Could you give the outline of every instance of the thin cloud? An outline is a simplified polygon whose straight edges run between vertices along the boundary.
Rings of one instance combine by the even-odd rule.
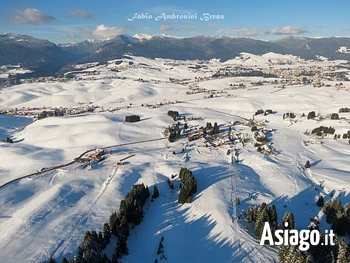
[[[100,39],[104,39],[113,37],[117,35],[124,34],[125,30],[124,28],[112,27],[108,27],[103,24],[101,24],[94,29],[92,30],[87,28],[81,29],[77,32],[72,32],[64,34],[61,36],[72,39],[79,38]]]
[[[69,15],[72,17],[78,17],[84,19],[89,19],[94,17],[95,16],[91,13],[83,10],[76,9],[73,9],[69,10]]]
[[[276,28],[272,30],[271,29],[271,34],[274,35],[290,35],[299,34],[310,33],[309,31],[304,28],[300,27],[284,26],[286,27],[280,28]]]
[[[92,31],[92,33],[95,37],[102,38],[109,38],[114,36],[117,35],[123,34],[125,30],[123,28],[111,27],[106,27],[106,26],[102,24],[98,26],[97,27],[96,29]]]
[[[9,22],[13,24],[33,25],[37,25],[46,24],[54,20],[55,20],[55,18],[34,8],[29,8],[25,9],[18,9],[14,11],[16,15],[9,17]]]
[[[161,31],[170,31],[174,30],[174,26],[170,24],[162,24],[159,29]]]
[[[197,25],[194,25],[190,26],[182,26],[181,29],[185,31],[192,31],[197,29],[199,27]]]
[[[274,35],[295,35],[299,34],[310,33],[307,29],[303,27],[299,27],[285,26],[286,27],[279,28],[275,28],[271,30],[267,28],[263,27],[259,28],[250,28],[238,27],[226,29],[220,29],[216,32],[219,34],[231,34],[237,36],[249,37],[252,36]]]

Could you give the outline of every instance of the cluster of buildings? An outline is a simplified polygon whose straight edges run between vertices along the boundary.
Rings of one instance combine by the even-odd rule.
[[[172,105],[182,103],[184,102],[179,100],[175,100],[173,101],[165,101],[158,103],[151,104],[145,103],[144,103],[140,106],[145,107],[149,107],[147,108],[152,109],[159,108],[161,106],[168,105]]]
[[[58,108],[48,107],[42,106],[44,107],[26,107],[16,108],[0,109],[0,113],[2,114],[6,114],[16,116],[25,116],[34,118],[38,119],[42,119],[47,117],[60,116],[75,115],[84,113],[93,112],[97,107],[93,105],[89,105],[85,106],[75,107],[70,108],[62,107]]]
[[[197,85],[188,85],[189,91],[186,92],[186,95],[201,94],[199,93],[207,94],[210,98],[210,96],[213,97],[214,95],[223,94],[227,93],[227,91],[223,90],[217,90],[211,89],[211,90],[201,87]]]

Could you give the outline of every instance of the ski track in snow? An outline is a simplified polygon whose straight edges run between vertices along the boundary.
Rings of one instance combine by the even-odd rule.
[[[85,115],[48,118],[31,123],[16,116],[0,116],[11,121],[3,126],[5,132],[22,141],[11,145],[0,143],[0,157],[3,161],[0,167],[0,179],[5,182],[56,163],[68,162],[87,149],[150,139],[163,132],[165,126],[176,124],[167,114],[168,110],[177,110],[186,116],[202,117],[202,120],[187,121],[192,126],[205,126],[205,122],[231,123],[235,121],[245,122],[259,109],[271,108],[275,113],[265,116],[253,116],[257,120],[263,120],[265,127],[275,129],[270,135],[276,154],[267,155],[256,152],[250,128],[241,124],[233,126],[233,133],[248,134],[248,142],[243,148],[240,143],[235,145],[240,151],[240,162],[228,165],[225,160],[228,147],[224,146],[210,150],[198,147],[200,140],[190,142],[184,154],[171,154],[183,148],[184,135],[180,142],[155,141],[144,145],[128,145],[118,149],[93,171],[83,170],[79,167],[68,167],[64,170],[58,170],[27,180],[20,181],[0,190],[0,203],[4,207],[0,219],[0,247],[1,261],[38,262],[46,260],[52,255],[58,262],[65,256],[71,257],[79,246],[81,234],[88,230],[102,229],[102,223],[107,221],[112,207],[118,207],[119,197],[128,192],[134,183],[145,183],[151,190],[153,185],[158,185],[161,197],[146,204],[144,222],[132,229],[128,242],[131,253],[122,260],[132,263],[141,261],[154,262],[160,238],[163,234],[168,263],[178,262],[178,257],[186,256],[178,249],[182,244],[185,251],[195,246],[197,250],[194,261],[209,262],[222,260],[236,262],[277,262],[277,249],[259,245],[259,241],[244,228],[245,220],[236,218],[250,205],[257,205],[263,202],[275,204],[280,218],[289,208],[295,215],[297,227],[306,228],[310,217],[320,216],[320,209],[310,201],[320,194],[326,195],[335,190],[335,198],[342,197],[342,202],[349,201],[349,195],[341,190],[350,184],[348,173],[348,157],[350,153],[346,140],[320,139],[303,133],[321,125],[332,126],[344,131],[348,129],[348,123],[328,120],[320,122],[299,117],[302,113],[314,110],[326,115],[348,105],[350,93],[329,87],[314,88],[310,85],[287,87],[277,93],[273,83],[253,88],[251,82],[266,80],[258,77],[244,77],[194,81],[194,77],[206,77],[210,73],[202,71],[190,71],[187,64],[170,67],[165,60],[133,57],[135,67],[123,69],[120,73],[110,71],[116,62],[105,65],[96,65],[88,70],[98,70],[101,78],[112,78],[108,80],[88,80],[89,76],[79,75],[83,80],[60,83],[38,83],[18,85],[1,90],[0,108],[46,105],[75,107],[80,102],[91,102],[105,109],[109,107],[121,107],[117,112],[97,112]],[[174,179],[175,191],[170,191],[166,181],[172,174],[177,173],[182,166],[193,170],[198,182],[198,190],[192,203],[181,206],[177,203],[179,179]],[[215,71],[225,65],[241,63],[245,65],[266,64],[267,58],[277,56],[269,53],[262,56],[251,55],[245,62],[233,59],[224,63],[213,60],[208,63],[208,69]],[[227,92],[230,98],[222,96],[204,99],[204,93],[187,95],[188,86],[198,86],[207,90],[216,89]],[[138,155],[128,160],[123,168],[115,166],[113,156],[119,157],[129,151]],[[141,114],[141,122],[123,123],[124,115]],[[287,122],[281,118],[285,112],[294,112],[298,116],[295,121]],[[178,84],[169,82],[169,77],[193,79],[188,83]],[[247,89],[227,90],[231,83],[246,83]],[[312,141],[324,141],[323,145],[303,145],[305,139]],[[144,83],[137,81],[138,77],[148,80],[155,78],[160,83]],[[138,68],[139,63],[159,67],[160,71],[154,71],[145,66]],[[335,66],[330,62],[308,62],[311,66],[325,64]],[[312,165],[310,169],[305,169],[303,165],[309,159]],[[287,57],[296,63],[287,67],[299,67],[298,60]],[[247,198],[247,194],[253,193],[257,198]],[[235,202],[238,197],[242,200],[239,206]],[[124,75],[127,79],[112,79]],[[175,99],[184,102],[172,104]],[[146,103],[151,106],[145,107],[138,106]],[[157,102],[157,108],[150,109]]]

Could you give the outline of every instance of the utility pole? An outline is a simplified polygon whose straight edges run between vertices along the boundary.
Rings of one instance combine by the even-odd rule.
[[[239,226],[237,220],[237,203],[236,205],[237,197],[237,176],[233,167],[235,162],[232,154],[231,152],[229,160],[230,170],[230,184],[229,188],[230,192],[230,206],[231,214],[230,214],[232,225],[231,224],[232,230],[231,228],[232,236],[232,240],[234,244],[238,242],[239,244]]]

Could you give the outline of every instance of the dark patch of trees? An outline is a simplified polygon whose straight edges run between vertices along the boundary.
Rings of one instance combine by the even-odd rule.
[[[316,263],[320,262],[325,263],[346,263],[350,262],[350,253],[349,244],[346,243],[344,239],[339,239],[336,235],[334,239],[336,245],[325,245],[325,233],[320,233],[320,241],[318,245],[314,246],[310,244],[310,249],[307,251],[303,251],[299,250],[298,246],[286,245],[281,245],[278,256],[282,263]],[[296,229],[296,225],[293,213],[286,212],[282,220],[278,226],[277,221],[277,213],[276,208],[273,204],[267,207],[266,203],[263,203],[259,206],[249,206],[246,215],[247,226],[246,229],[248,229],[250,223],[254,222],[254,233],[256,237],[261,238],[261,236],[265,222],[269,222],[272,233],[277,229],[284,230],[289,230]],[[334,200],[328,200],[324,206],[323,211],[327,217],[327,222],[332,224],[332,228],[337,235],[343,235],[350,234],[350,203],[342,207],[341,202]],[[277,240],[273,234],[273,239]],[[286,227],[286,222],[288,223]],[[317,231],[320,231],[316,228]]]
[[[3,142],[10,143],[14,143],[14,142],[11,138],[7,137],[5,141],[4,139]]]
[[[269,222],[272,231],[277,230],[277,211],[275,206],[271,204],[268,208],[265,202],[258,207],[250,206],[249,205],[246,215],[246,219],[248,223],[253,222],[251,221],[255,222],[254,227],[254,233],[256,237],[261,238],[265,222]]]
[[[312,111],[308,113],[307,118],[308,119],[312,119],[316,117],[316,115],[315,111]]]
[[[256,111],[254,115],[259,115],[264,113],[264,110],[262,109],[260,109]]]
[[[179,177],[182,181],[183,185],[180,190],[178,200],[179,204],[190,203],[192,202],[192,195],[196,193],[197,191],[197,182],[195,178],[190,170],[186,168],[181,168],[180,170]]]
[[[310,168],[311,166],[310,162],[311,161],[307,160],[304,166],[306,168]]]
[[[337,113],[332,113],[331,116],[331,120],[339,120],[339,114]]]
[[[215,134],[219,134],[220,131],[218,126],[217,122],[214,123],[214,127],[211,122],[207,122],[206,124],[205,131],[206,132],[211,135]]]
[[[153,188],[153,193],[152,198],[155,199],[159,197],[159,192],[157,186],[154,185]]]
[[[341,201],[339,200],[335,200],[329,199],[325,204],[323,208],[323,211],[326,216],[326,219],[327,223],[332,224],[332,228],[334,232],[338,235],[342,236],[346,235],[350,235],[350,203],[346,204],[343,208]]]
[[[335,133],[335,129],[332,127],[327,127],[321,126],[319,127],[318,127],[314,129],[313,129],[311,133],[318,136],[322,136],[322,134],[333,134]]]
[[[350,108],[344,107],[345,108],[340,108],[339,111],[339,113],[346,113],[350,112]]]
[[[169,110],[167,114],[168,114],[168,116],[172,117],[175,122],[178,116],[179,116],[179,112],[177,111]]]
[[[170,128],[169,133],[169,139],[168,137],[169,142],[174,142],[176,140],[180,139],[181,136],[180,123],[177,123],[176,125]]]
[[[215,122],[213,128],[213,134],[219,134],[219,128],[217,122]]]
[[[296,115],[293,113],[284,113],[283,115],[283,119],[288,118],[292,119],[296,118]]]
[[[266,109],[268,110],[265,110],[264,115],[265,116],[273,113],[274,112],[270,109]]]
[[[318,201],[317,202],[317,206],[322,207],[324,206],[324,197],[321,195],[320,194]]]
[[[121,200],[119,212],[113,213],[110,217],[109,222],[104,224],[102,232],[88,231],[85,233],[83,241],[80,245],[77,253],[73,260],[68,260],[64,258],[61,262],[84,263],[95,263],[110,262],[117,263],[119,258],[128,254],[127,240],[129,236],[129,224],[138,225],[142,221],[143,215],[143,206],[150,195],[148,187],[143,184],[138,184],[133,186],[129,193],[127,193],[125,199]],[[111,262],[103,252],[103,251],[110,242],[112,234],[117,237],[117,245]]]

